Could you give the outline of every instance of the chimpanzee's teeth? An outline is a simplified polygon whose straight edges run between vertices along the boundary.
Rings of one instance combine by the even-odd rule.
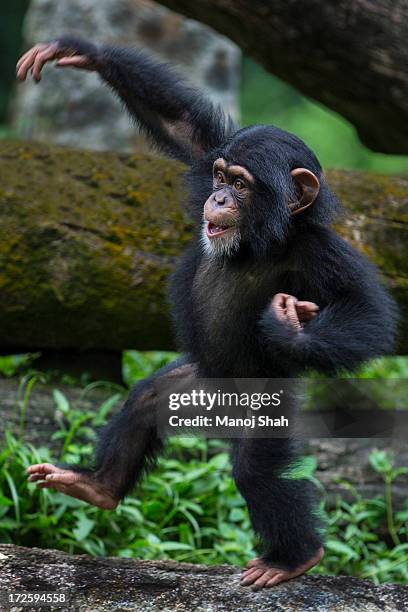
[[[212,225],[210,228],[210,233],[214,234],[225,230],[227,228],[224,226],[218,226]]]
[[[208,234],[212,235],[224,232],[229,229],[229,226],[219,226],[215,225],[210,222],[207,229]]]

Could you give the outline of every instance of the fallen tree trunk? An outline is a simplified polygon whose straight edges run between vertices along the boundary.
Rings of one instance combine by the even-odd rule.
[[[408,589],[402,585],[388,584],[377,586],[370,581],[347,577],[306,576],[277,587],[256,592],[239,585],[240,568],[225,565],[219,566],[208,566],[165,561],[149,561],[115,558],[93,558],[87,555],[69,555],[59,551],[24,548],[0,544],[1,598],[0,603],[7,604],[11,594],[43,592],[65,595],[67,603],[62,607],[66,610],[109,612],[113,609],[131,609],[140,612],[184,611],[207,612],[245,612],[265,610],[320,610],[324,612],[381,611],[398,612],[408,608]],[[24,609],[32,610],[40,608],[29,607]]]
[[[0,348],[10,350],[80,348],[114,350],[171,348],[173,344],[165,295],[167,279],[174,267],[175,260],[190,239],[192,226],[180,210],[183,197],[181,164],[145,155],[82,152],[40,145],[4,142],[0,144]],[[336,170],[328,173],[329,182],[345,204],[349,216],[337,229],[353,244],[380,266],[402,308],[406,308],[408,300],[407,214],[408,178]],[[408,352],[408,320],[401,331],[400,352]]]
[[[269,71],[292,85],[305,94],[341,114],[354,125],[363,143],[373,150],[387,153],[408,154],[407,108],[408,83],[405,66],[408,58],[406,43],[408,16],[408,3],[385,0],[378,2],[343,0],[336,3],[313,0],[307,2],[278,0],[267,2],[260,0],[242,0],[238,2],[229,0],[161,0],[161,4],[211,26],[235,42]]]
[[[323,485],[328,506],[334,507],[338,495],[349,501],[355,499],[354,489],[367,500],[379,495],[384,495],[384,484],[380,475],[372,469],[369,460],[370,452],[374,449],[382,449],[392,454],[395,458],[396,467],[408,466],[408,445],[402,440],[362,439],[311,439],[305,447],[305,453],[314,455],[317,460],[316,476]],[[60,440],[52,440],[52,435],[60,426],[58,420],[62,416],[57,414],[51,387],[35,384],[30,394],[24,424],[20,418],[21,411],[18,399],[18,383],[12,380],[2,380],[0,384],[0,421],[6,429],[37,447],[44,445],[52,449],[57,458],[62,445]],[[95,413],[106,399],[112,396],[112,390],[96,388],[84,395],[83,390],[57,385],[68,399],[72,407],[83,412]],[[395,506],[401,508],[408,498],[408,475],[401,475],[392,485],[393,499]],[[114,410],[120,409],[122,401],[119,397]],[[0,452],[2,444],[2,436],[0,430]],[[20,392],[20,401],[24,394]]]

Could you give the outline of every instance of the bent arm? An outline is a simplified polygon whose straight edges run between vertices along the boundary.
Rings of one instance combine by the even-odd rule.
[[[364,361],[392,352],[394,344],[397,320],[397,310],[393,301],[382,288],[372,295],[365,295],[361,292],[354,295],[350,294],[328,305],[300,331],[281,321],[271,309],[265,312],[261,320],[261,325],[268,350],[276,351],[299,369],[312,368],[328,374],[344,370],[352,371]]]
[[[55,41],[34,47],[23,56],[17,65],[17,75],[20,80],[24,80],[30,68],[35,80],[40,80],[41,71],[46,62],[56,60],[59,67],[73,67],[96,71],[121,99],[130,113],[150,139],[166,153],[188,164],[219,145],[235,130],[232,120],[196,90],[185,83],[178,73],[168,65],[157,61],[143,51],[119,48],[105,45],[96,45],[70,37],[64,37]]]

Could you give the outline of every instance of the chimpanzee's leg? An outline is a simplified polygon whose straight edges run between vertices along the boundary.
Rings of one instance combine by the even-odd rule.
[[[264,548],[260,558],[250,561],[242,577],[242,584],[247,585],[252,584],[257,588],[274,585],[304,573],[308,569],[319,562],[323,555],[321,525],[316,513],[314,486],[310,481],[291,478],[289,472],[291,465],[296,458],[292,441],[286,438],[278,439],[247,439],[234,440],[232,454],[234,479],[247,504],[253,528],[260,537]]]
[[[54,488],[64,493],[105,509],[114,509],[120,501],[134,486],[142,472],[152,465],[157,454],[163,448],[163,441],[157,436],[157,412],[160,407],[157,398],[154,384],[158,378],[170,384],[172,380],[183,379],[195,375],[195,366],[186,357],[182,357],[139,384],[132,390],[122,410],[114,416],[101,431],[97,446],[94,470],[87,470],[73,466],[61,468],[50,464],[39,464],[28,467],[29,481],[38,483],[39,488]]]

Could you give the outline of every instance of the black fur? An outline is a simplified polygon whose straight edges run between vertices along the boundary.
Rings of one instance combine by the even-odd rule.
[[[190,194],[188,205],[191,216],[196,221],[197,233],[191,246],[182,258],[172,280],[170,293],[174,308],[175,327],[181,348],[189,355],[187,361],[196,365],[199,374],[208,377],[294,377],[310,366],[328,374],[352,369],[365,360],[390,352],[393,347],[397,316],[394,303],[379,281],[374,267],[329,228],[339,204],[327,185],[319,163],[312,151],[297,137],[272,126],[255,126],[237,130],[229,119],[192,88],[184,84],[171,67],[157,62],[143,52],[95,46],[64,38],[59,45],[90,54],[97,66],[100,76],[121,98],[129,111],[151,140],[164,151],[190,165],[186,178]],[[315,554],[322,541],[319,522],[315,515],[312,485],[305,481],[289,479],[285,474],[296,457],[290,440],[238,440],[233,445],[233,473],[239,489],[247,502],[253,525],[264,544],[264,560],[290,569],[298,566]],[[155,432],[152,381],[148,379],[132,393],[122,412],[110,422],[102,435],[98,450],[95,475],[105,481],[121,497],[129,491],[141,471],[162,447]],[[212,191],[212,163],[219,157],[246,167],[256,177],[253,201],[242,212],[242,243],[235,256],[212,259],[205,254],[199,240],[204,203]],[[280,291],[318,303],[321,311],[300,334],[276,319],[268,307],[273,296]],[[296,216],[290,216],[287,202],[296,200],[297,190],[290,173],[296,167],[304,167],[316,173],[321,185],[320,193],[312,206]],[[157,375],[166,375],[171,368]]]

